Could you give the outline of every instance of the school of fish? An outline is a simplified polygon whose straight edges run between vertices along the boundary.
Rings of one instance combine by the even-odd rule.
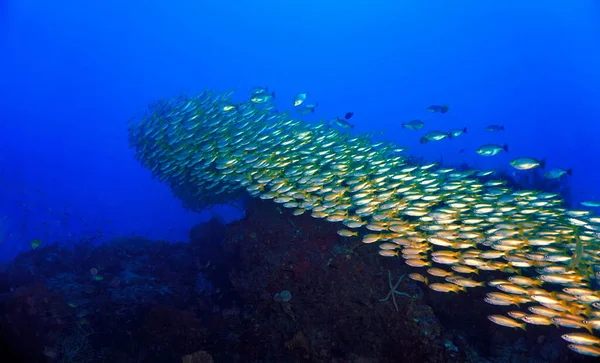
[[[182,96],[153,103],[144,114],[129,122],[129,140],[137,158],[158,180],[166,182],[187,207],[195,210],[232,200],[245,193],[291,208],[294,215],[309,213],[313,217],[340,224],[339,236],[362,239],[363,243],[378,243],[380,256],[400,257],[416,271],[409,276],[441,294],[482,288],[489,289],[485,301],[491,304],[508,307],[506,315],[489,315],[489,320],[501,326],[525,329],[527,324],[557,326],[564,330],[563,338],[576,353],[600,357],[600,297],[597,265],[600,260],[600,217],[585,209],[575,210],[565,209],[559,195],[529,190],[514,191],[505,186],[506,181],[494,178],[494,171],[464,170],[437,167],[434,163],[413,166],[394,144],[374,141],[368,136],[350,134],[340,118],[330,122],[309,123],[296,119],[287,112],[276,112],[273,102],[275,95],[258,86],[244,102],[233,102],[232,92],[220,93],[206,91],[195,97]],[[307,94],[298,94],[293,103],[296,108],[304,104]],[[482,152],[495,154],[506,148],[486,147]],[[526,168],[532,161],[526,160],[515,163]],[[447,106],[440,106],[440,112],[447,112]]]

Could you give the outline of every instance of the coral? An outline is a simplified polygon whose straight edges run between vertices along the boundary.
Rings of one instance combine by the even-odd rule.
[[[214,361],[212,357],[208,352],[204,351],[197,351],[197,352],[184,356],[182,360],[182,363],[213,363]]]
[[[285,342],[285,347],[290,350],[294,350],[299,352],[304,358],[309,359],[311,350],[309,341],[306,337],[302,332],[303,331],[298,331],[291,340]]]
[[[206,275],[204,273],[200,272],[196,276],[195,291],[197,295],[209,297],[210,296],[214,293],[215,289],[211,281],[207,279]]]
[[[206,330],[202,322],[192,311],[182,310],[172,306],[158,306],[151,309],[145,316],[139,334],[140,338],[144,340],[147,345],[151,346],[149,354],[155,357],[156,361],[168,361],[172,359],[179,359],[187,352],[193,351],[202,345],[206,338]]]
[[[90,335],[92,335],[94,331],[79,324],[75,324],[75,326],[69,331],[61,335],[57,340],[56,347],[54,350],[56,357],[56,361],[62,363],[83,363],[93,361],[95,354],[95,352],[89,340]]]

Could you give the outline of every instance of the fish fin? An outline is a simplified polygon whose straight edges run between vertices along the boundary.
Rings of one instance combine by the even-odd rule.
[[[586,308],[585,306],[584,314],[586,317],[587,318],[591,317],[592,313],[592,309],[590,305],[589,304]]]
[[[526,324],[521,324],[523,325],[519,325],[519,329],[520,328],[524,331],[526,332],[527,331],[526,328]]]
[[[546,161],[547,160],[543,159],[539,161],[539,164],[540,168],[543,168],[541,169],[545,168],[546,162]]]
[[[505,152],[508,152],[509,151],[508,146],[507,144],[506,144],[502,147]]]
[[[570,307],[572,308],[568,308],[567,311],[572,315],[576,316],[580,315],[578,313],[579,311],[577,307]],[[552,297],[556,298],[555,296]]]

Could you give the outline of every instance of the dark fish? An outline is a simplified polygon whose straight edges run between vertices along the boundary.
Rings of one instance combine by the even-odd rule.
[[[560,178],[565,175],[567,175],[571,176],[572,174],[572,169],[565,169],[567,170],[560,168],[554,168],[544,173],[544,177],[548,179],[556,179]]]
[[[492,132],[504,131],[504,126],[502,125],[490,125],[485,128],[485,131]]]
[[[297,113],[301,115],[306,115],[310,113],[314,113],[317,106],[318,106],[318,102],[317,104],[310,104],[305,106],[299,107],[296,108]]]
[[[448,105],[432,105],[427,108],[428,111],[433,113],[437,112],[441,113],[445,113],[448,111],[449,107]]]
[[[344,117],[345,117],[346,120],[348,120],[353,116],[353,112],[347,112]]]
[[[427,133],[420,139],[420,143],[422,144],[433,141],[439,141],[449,137],[449,134],[445,132],[439,131],[435,130],[437,131],[432,131]]]
[[[411,130],[417,130],[421,129],[424,125],[424,123],[420,120],[413,120],[402,124],[402,127]]]
[[[354,128],[354,125],[345,120],[346,119],[337,118],[335,119],[331,121],[331,122],[339,127],[347,129],[350,128],[350,129]]]

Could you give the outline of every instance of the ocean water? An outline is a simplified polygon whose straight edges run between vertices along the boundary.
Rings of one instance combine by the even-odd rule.
[[[185,209],[166,183],[158,181],[136,158],[128,140],[128,121],[143,112],[151,102],[184,94],[199,94],[206,88],[221,92],[235,89],[234,100],[247,100],[250,89],[261,86],[275,92],[278,111],[294,112],[293,99],[300,92],[307,92],[309,102],[318,103],[315,112],[299,118],[310,121],[330,120],[353,111],[351,134],[373,133],[377,140],[391,141],[425,163],[437,161],[446,165],[497,170],[521,181],[540,171],[515,171],[508,162],[523,155],[546,161],[546,168],[572,169],[572,175],[563,177],[557,188],[572,208],[581,209],[581,202],[600,199],[600,1],[464,1],[249,1],[76,1],[2,0],[0,4],[0,259],[8,265],[21,254],[32,254],[32,242],[39,240],[43,249],[55,245],[69,248],[82,243],[115,245],[115,239],[142,238],[156,241],[189,242],[192,228],[215,217],[227,224],[245,217],[244,203],[218,205],[199,211]],[[430,130],[468,129],[457,139],[421,144],[418,139]],[[486,143],[508,144],[509,152],[487,159],[474,152]],[[412,132],[401,125],[413,119],[424,120],[425,128]],[[450,106],[446,114],[427,112],[427,107],[433,104]],[[492,133],[483,130],[490,124],[504,125],[504,131]],[[110,362],[109,353],[97,354],[92,359]],[[297,361],[282,357],[264,361]],[[189,346],[189,353],[202,349]],[[569,359],[581,359],[573,352]]]

